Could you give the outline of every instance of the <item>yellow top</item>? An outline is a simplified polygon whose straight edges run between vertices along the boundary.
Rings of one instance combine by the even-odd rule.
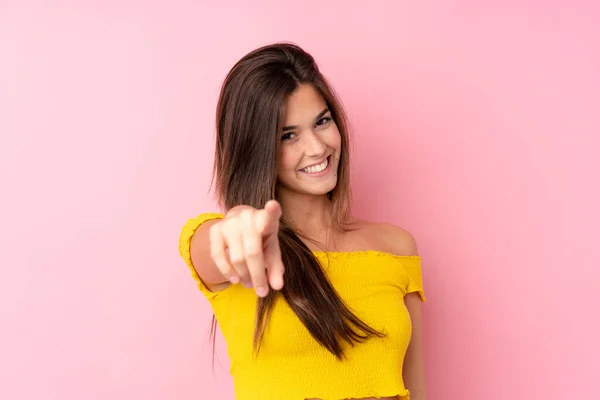
[[[332,400],[373,397],[400,396],[402,400],[407,400],[409,395],[402,378],[403,360],[411,337],[411,320],[403,300],[406,293],[417,292],[425,302],[422,285],[420,256],[399,256],[377,251],[335,252],[315,252],[333,286],[355,315],[372,327],[386,334],[383,338],[373,337],[352,347],[344,347],[346,357],[342,362],[316,342],[284,301],[276,301],[257,357],[253,354],[253,346],[257,297],[254,291],[239,284],[231,285],[221,292],[211,292],[201,281],[192,264],[190,252],[190,240],[198,226],[208,220],[222,218],[222,214],[206,213],[188,221],[182,229],[179,250],[201,291],[209,300],[225,340],[230,361],[236,400],[301,400],[309,398]]]

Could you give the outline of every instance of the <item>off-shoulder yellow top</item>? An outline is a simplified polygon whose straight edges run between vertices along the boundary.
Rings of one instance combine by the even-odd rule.
[[[283,299],[275,303],[258,356],[253,351],[253,335],[255,323],[257,297],[254,291],[239,284],[231,285],[221,292],[211,292],[199,278],[192,264],[190,249],[191,238],[197,228],[206,221],[224,217],[217,213],[205,213],[188,221],[183,228],[180,239],[179,250],[204,296],[209,300],[225,340],[231,363],[230,372],[233,378],[236,400],[299,400],[316,398],[326,400],[373,397],[398,396],[403,400],[410,399],[402,377],[403,360],[411,337],[411,319],[402,299],[407,293],[418,292],[424,302],[421,272],[421,258],[417,256],[399,256],[377,251],[337,252],[315,252],[333,286],[352,311],[366,323],[385,334],[383,338],[373,337],[362,343],[345,348],[346,358],[340,361],[314,340]]]

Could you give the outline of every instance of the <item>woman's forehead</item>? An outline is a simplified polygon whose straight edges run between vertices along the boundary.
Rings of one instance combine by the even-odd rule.
[[[314,122],[314,120],[327,106],[326,102],[321,94],[313,85],[307,84],[302,84],[289,96],[286,105],[285,110],[284,125],[289,126],[300,125]]]

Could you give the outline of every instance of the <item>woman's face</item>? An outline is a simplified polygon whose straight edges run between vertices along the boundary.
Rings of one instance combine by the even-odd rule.
[[[289,96],[286,106],[283,130],[279,133],[280,139],[277,161],[278,188],[279,192],[291,192],[299,194],[322,195],[327,193],[334,189],[337,183],[337,173],[341,151],[341,136],[324,99],[320,93],[310,84],[302,84]]]

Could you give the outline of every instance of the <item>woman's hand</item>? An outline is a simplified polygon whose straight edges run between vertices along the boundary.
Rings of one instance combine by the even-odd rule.
[[[284,267],[282,262],[278,239],[279,221],[281,214],[281,208],[278,202],[273,199],[266,203],[265,209],[258,209],[248,206],[237,206],[228,211],[222,220],[210,227],[210,240],[211,256],[218,269],[233,285],[241,281],[246,287],[253,287],[258,296],[263,297],[267,295],[270,287],[275,290],[280,290],[283,286]]]

